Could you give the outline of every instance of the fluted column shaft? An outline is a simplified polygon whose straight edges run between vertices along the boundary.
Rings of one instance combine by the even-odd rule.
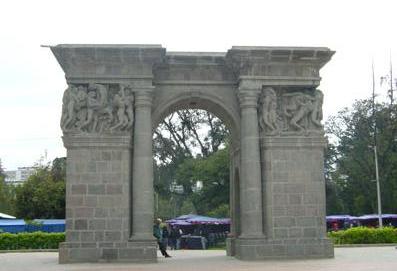
[[[131,238],[137,240],[142,240],[153,239],[152,230],[154,214],[153,171],[152,142],[152,119],[151,115],[152,99],[152,88],[140,89],[135,92],[135,113],[134,136],[133,166],[132,181],[132,234]]]
[[[240,237],[245,238],[263,236],[262,213],[262,193],[261,182],[260,159],[259,139],[257,107],[258,95],[258,91],[250,90],[240,90],[238,96],[239,97],[241,112],[241,168],[240,191],[241,232]]]

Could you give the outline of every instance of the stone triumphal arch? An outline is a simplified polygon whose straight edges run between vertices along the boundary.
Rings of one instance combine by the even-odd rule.
[[[50,47],[65,73],[68,86],[64,93],[61,124],[64,144],[67,151],[66,213],[66,242],[60,245],[59,258],[60,263],[108,261],[156,262],[156,243],[152,235],[153,204],[152,132],[161,119],[172,111],[182,108],[202,108],[214,113],[224,121],[232,133],[232,144],[230,156],[232,230],[227,243],[227,254],[243,260],[282,258],[333,257],[333,246],[326,237],[325,218],[325,190],[323,173],[324,131],[321,123],[323,95],[317,88],[320,82],[319,69],[330,60],[334,52],[327,48],[295,47],[233,47],[225,53],[198,53],[170,52],[158,45],[58,45]]]

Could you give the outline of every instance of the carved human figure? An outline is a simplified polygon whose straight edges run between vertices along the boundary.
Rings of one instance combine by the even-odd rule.
[[[75,108],[76,112],[76,121],[74,125],[74,126],[78,128],[79,127],[83,124],[86,119],[87,115],[87,92],[86,87],[82,86],[78,86],[77,88],[77,92]]]
[[[313,109],[311,115],[311,120],[316,126],[321,127],[322,127],[321,120],[322,122],[323,116],[322,109],[323,101],[323,97],[324,97],[323,93],[319,90],[315,90],[314,96]]]
[[[272,134],[278,131],[279,129],[277,121],[277,97],[275,92],[273,88],[266,88],[263,92],[263,94],[261,98],[261,113],[259,121],[259,124],[262,130],[266,131]]]
[[[120,90],[119,93],[115,94],[114,98],[113,99],[113,105],[117,110],[117,121],[115,125],[110,128],[111,131],[119,130],[123,130],[128,124],[128,117],[126,113],[126,109],[127,105],[126,98],[122,90]]]
[[[108,131],[122,131],[129,130],[133,127],[134,119],[134,95],[129,85],[120,85],[120,90],[112,97],[107,85],[97,83],[86,86],[81,85],[77,86],[71,84],[65,91],[63,98],[63,104],[61,122],[61,127],[64,132],[71,132],[69,131],[81,132],[100,133]]]
[[[305,131],[307,127],[301,123],[313,110],[313,103],[315,99],[311,96],[306,94],[300,93],[289,93],[282,95],[286,98],[290,98],[289,102],[286,103],[284,107],[284,115],[290,118],[289,125],[293,128],[301,132]]]
[[[94,86],[97,91],[99,95],[100,110],[100,114],[106,115],[109,122],[111,122],[113,119],[112,109],[108,101],[108,92],[106,86],[105,86],[101,84],[94,84]]]
[[[101,132],[110,126],[110,125],[114,118],[113,117],[112,108],[109,102],[108,97],[108,91],[106,86],[102,84],[93,84],[89,86],[89,90],[94,91],[96,92],[97,96],[97,100],[99,104],[97,109],[96,112],[98,121],[97,121],[96,125],[92,128],[92,132]]]
[[[87,96],[87,101],[86,108],[87,112],[85,120],[80,126],[78,130],[83,131],[83,129],[87,127],[87,132],[92,132],[97,126],[98,120],[98,116],[97,112],[100,106],[100,101],[98,100],[96,92],[94,90],[90,89]],[[90,126],[88,125],[92,124],[92,129],[90,130],[88,126]]]
[[[61,121],[61,128],[64,132],[68,131],[68,128],[76,118],[75,109],[75,105],[77,101],[77,89],[74,85],[69,85],[67,89],[65,91],[63,97],[63,107]]]
[[[134,119],[134,97],[130,86],[128,85],[120,85],[122,92],[125,96],[126,106],[126,112],[128,117],[128,121],[127,128],[129,130],[133,127]]]

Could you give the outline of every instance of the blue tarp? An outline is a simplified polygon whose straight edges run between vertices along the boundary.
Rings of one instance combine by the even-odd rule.
[[[25,220],[19,219],[0,219],[0,231],[12,233],[41,231],[46,232],[65,232],[65,219],[35,219],[34,221],[40,225],[32,224],[26,224]]]

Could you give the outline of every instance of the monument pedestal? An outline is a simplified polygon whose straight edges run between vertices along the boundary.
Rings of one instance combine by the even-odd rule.
[[[157,241],[145,240],[143,241],[132,241],[117,243],[81,243],[65,242],[60,244],[59,251],[59,264],[83,262],[123,262],[146,263],[152,263],[157,262]]]
[[[328,239],[283,239],[283,240],[260,238],[262,239],[254,238],[237,238],[235,241],[235,257],[240,260],[257,260],[280,259],[296,259],[303,258],[301,259],[316,258],[330,258],[334,257],[333,243]]]

